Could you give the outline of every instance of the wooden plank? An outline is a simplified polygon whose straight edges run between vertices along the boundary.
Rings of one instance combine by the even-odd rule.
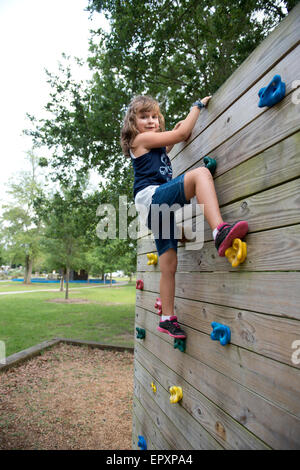
[[[262,152],[298,131],[299,125],[300,112],[299,107],[291,101],[292,93],[282,101],[262,114],[256,119],[230,137],[223,143],[216,147],[213,142],[207,142],[205,132],[199,135],[189,146],[185,148],[184,153],[178,155],[172,163],[174,177],[196,167],[200,166],[202,158],[208,154],[216,159],[218,165],[215,176],[218,176],[254,156]]]
[[[294,415],[299,419],[300,415],[299,385],[300,381],[300,371],[281,363],[236,346],[232,343],[226,347],[221,346],[218,342],[212,341],[209,335],[189,327],[185,324],[184,317],[182,321],[180,316],[180,322],[184,329],[187,335],[186,355],[187,354],[202,362],[256,393],[290,413]],[[139,314],[139,319],[146,329],[146,337],[149,331],[154,334],[158,334],[156,329],[158,322],[156,315],[145,311],[144,316],[140,309]],[[167,335],[163,335],[162,340],[168,341],[173,348],[173,340]],[[291,355],[293,351],[291,348]]]
[[[215,94],[209,105],[209,113],[206,109],[201,112],[200,117],[193,131],[191,139],[198,135],[213,122],[262,77],[290,51],[299,43],[300,37],[300,6],[298,5],[293,10],[280,24],[250,55],[243,63],[226,81]],[[175,145],[170,155],[171,158],[178,154],[186,145],[183,143]]]
[[[300,280],[300,272],[266,272],[262,273],[258,272],[218,273],[199,273],[176,273],[176,283],[175,296],[195,300],[231,307],[239,308],[252,311],[292,318],[300,320],[300,294],[299,290]],[[148,290],[159,294],[159,288],[160,272],[143,273],[143,278]],[[140,278],[140,273],[137,273],[137,278]]]
[[[300,131],[287,138],[258,155],[235,167],[218,177],[214,181],[220,207],[233,201],[270,188],[300,176]]]
[[[177,256],[178,259],[177,272],[209,272],[230,271],[234,272],[255,271],[261,271],[298,270],[300,266],[300,225],[296,225],[273,230],[248,234],[246,239],[248,256],[245,262],[237,268],[233,268],[225,257],[219,257],[216,250],[214,242],[206,242],[201,250],[189,250],[189,245],[178,247]],[[137,269],[140,273],[149,271],[153,271],[147,263],[147,258],[145,254],[141,254],[137,256]],[[140,251],[143,251],[143,242],[140,243]]]
[[[275,449],[299,449],[300,423],[299,419],[286,412],[279,407],[266,400],[262,397],[239,384],[225,375],[208,366],[190,355],[181,353],[171,348],[169,343],[148,330],[144,345],[148,350],[195,388],[236,420],[269,446]]]
[[[300,179],[295,180],[267,190],[246,198],[238,202],[226,206],[221,209],[223,220],[230,221],[247,220],[249,224],[249,231],[252,232],[291,225],[300,223]],[[212,233],[207,223],[204,224],[205,240],[212,239]]]
[[[16,366],[17,365],[40,354],[45,350],[61,342],[60,338],[56,338],[52,340],[47,340],[43,342],[21,351],[9,356],[5,358],[5,363],[0,364],[0,372]]]
[[[180,403],[183,408],[198,422],[223,446],[227,449],[264,449],[268,448],[264,443],[259,440],[227,414],[189,384],[151,353],[137,343],[136,346],[136,359],[142,365],[139,369],[146,378],[149,382],[151,375],[155,384],[159,384],[167,390],[174,385],[178,385],[182,387],[183,391],[183,398]],[[159,393],[161,388],[158,388]],[[147,376],[146,371],[149,373]]]
[[[300,364],[294,364],[292,361],[292,351],[291,344],[300,338],[300,325],[298,321],[274,316],[270,315],[258,314],[254,312],[195,301],[175,297],[175,313],[182,324],[209,335],[212,330],[211,323],[215,321],[229,326],[231,330],[231,343],[256,353],[270,358],[296,368],[300,368]],[[144,312],[139,309],[145,309],[153,313],[157,313],[154,307],[157,296],[157,294],[145,291],[137,296],[136,307],[136,317],[138,321],[143,323],[143,320],[139,320],[140,314],[144,319]],[[293,376],[293,371],[288,372]],[[297,381],[298,374],[295,378]]]
[[[150,415],[148,407],[145,409],[141,404],[136,396],[134,396],[133,401],[133,413],[137,418],[139,422],[135,422],[134,426],[135,434],[137,432],[145,438],[147,443],[147,450],[154,449],[162,449],[171,450],[172,448],[171,444],[167,440],[160,430],[158,428],[154,420],[152,415]]]
[[[163,434],[174,449],[182,450],[189,449],[211,450],[224,449],[197,421],[193,419],[187,411],[182,407],[181,403],[171,405],[169,400],[170,394],[160,385],[155,377],[153,377],[139,364],[135,372],[135,382],[136,384],[135,393],[143,407],[149,411],[155,422],[158,422]],[[146,390],[149,389],[152,381],[155,381],[157,392],[150,397]]]

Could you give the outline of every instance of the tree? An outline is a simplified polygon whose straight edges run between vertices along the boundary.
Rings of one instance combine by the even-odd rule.
[[[38,180],[37,170],[38,168],[38,159],[32,152],[28,152],[27,159],[30,163],[30,170],[21,172],[19,176],[15,180],[10,182],[7,193],[11,196],[12,201],[2,206],[4,210],[2,216],[4,245],[10,258],[10,265],[14,262],[21,262],[25,267],[24,283],[30,285],[33,263],[40,251],[41,229],[41,222],[34,208],[35,199],[42,194],[41,184]]]
[[[66,277],[66,289],[65,298],[68,299],[69,291],[69,278],[71,269],[80,269],[84,263],[86,263],[85,257],[89,246],[96,236],[96,218],[97,194],[85,194],[86,183],[81,180],[71,187],[66,187],[62,186],[60,191],[56,191],[51,197],[47,197],[43,196],[36,200],[36,209],[42,218],[45,225],[45,238],[43,243],[49,254],[48,258],[48,262],[53,268],[64,270]]]

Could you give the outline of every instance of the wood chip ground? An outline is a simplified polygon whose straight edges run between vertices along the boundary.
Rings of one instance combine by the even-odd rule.
[[[94,349],[82,346],[59,344],[36,357],[14,368],[0,374],[0,449],[45,450],[79,449],[116,450],[131,449],[133,378],[133,354],[129,352],[119,352]]]

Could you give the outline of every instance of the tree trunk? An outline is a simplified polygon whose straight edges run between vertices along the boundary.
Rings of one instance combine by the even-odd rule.
[[[25,271],[24,280],[24,284],[31,284],[31,279],[32,271],[33,259],[29,256],[31,255],[26,255],[25,264]]]
[[[70,268],[71,267],[67,266],[66,271],[66,284],[65,299],[66,301],[69,297],[69,282],[70,272]]]
[[[112,287],[112,273],[110,273],[110,287]]]

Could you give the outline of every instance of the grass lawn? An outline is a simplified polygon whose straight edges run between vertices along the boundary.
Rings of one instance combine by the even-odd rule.
[[[7,356],[46,340],[57,337],[96,341],[101,343],[128,346],[133,346],[134,340],[135,298],[136,293],[135,284],[116,287],[103,287],[88,289],[76,286],[69,296],[71,301],[82,299],[83,303],[65,303],[53,302],[54,299],[64,300],[64,293],[58,292],[41,292],[0,296],[0,340],[5,342]],[[29,286],[26,290],[31,290],[33,286]]]

